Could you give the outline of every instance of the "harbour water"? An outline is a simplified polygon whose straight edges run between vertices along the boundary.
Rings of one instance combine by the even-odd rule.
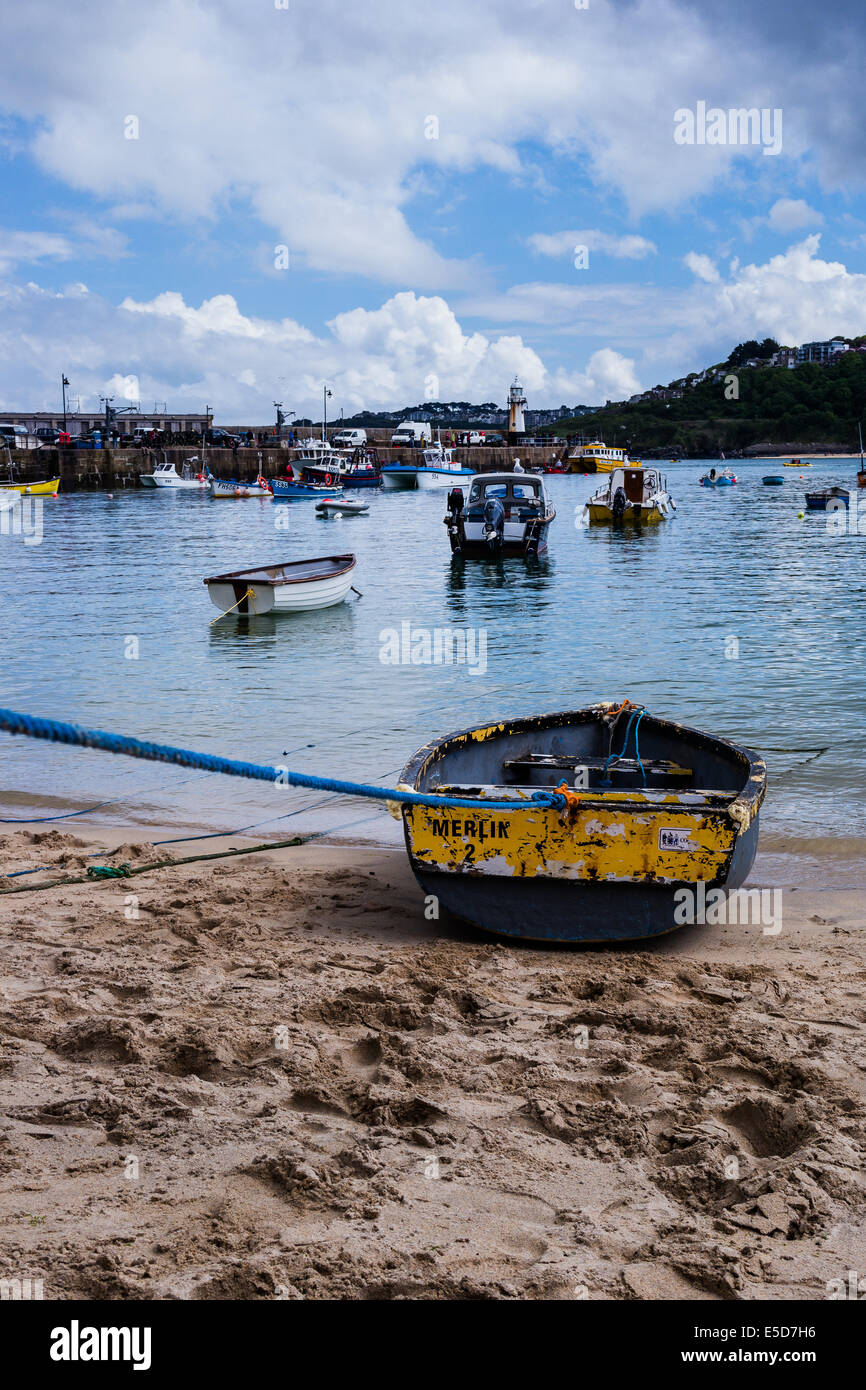
[[[478,721],[629,697],[650,710],[760,749],[770,767],[759,864],[765,880],[860,883],[866,831],[866,622],[865,535],[831,533],[821,512],[801,517],[805,490],[854,478],[856,463],[826,459],[801,473],[764,460],[733,463],[740,481],[733,489],[701,489],[698,479],[715,460],[664,466],[678,510],[675,519],[646,533],[580,527],[582,505],[600,478],[551,476],[546,481],[557,510],[545,561],[452,564],[443,519],[446,493],[363,493],[368,515],[323,522],[310,503],[276,504],[268,500],[214,501],[206,494],[161,492],[81,493],[44,500],[41,544],[2,532],[2,703],[18,709],[255,762],[392,785],[409,754],[433,737]],[[262,838],[326,829],[343,836],[397,842],[398,827],[374,805],[3,737],[0,812],[7,823],[88,810],[87,822],[232,830],[255,825]],[[280,618],[217,617],[201,577],[250,565],[348,551],[357,554],[357,597],[335,609]],[[75,831],[75,818],[26,827]],[[785,472],[784,487],[763,487],[763,474]]]

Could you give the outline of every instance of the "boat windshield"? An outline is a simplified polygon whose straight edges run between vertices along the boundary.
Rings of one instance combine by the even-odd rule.
[[[480,479],[473,481],[470,492],[469,502],[477,502],[483,499],[510,497],[516,501],[535,500],[540,492],[540,483],[536,480],[521,478],[518,482],[499,478],[486,482]]]

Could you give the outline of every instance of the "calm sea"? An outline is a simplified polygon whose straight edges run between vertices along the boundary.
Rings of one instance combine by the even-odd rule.
[[[854,478],[855,461],[819,462],[803,473],[763,461],[734,464],[741,482],[734,489],[701,489],[698,479],[710,464],[692,461],[666,467],[676,518],[643,534],[575,526],[596,478],[551,476],[547,481],[557,511],[546,562],[452,565],[444,525],[445,493],[366,493],[368,516],[321,521],[310,505],[163,492],[82,493],[44,501],[42,543],[2,533],[2,702],[15,708],[233,757],[390,785],[410,753],[433,737],[478,721],[629,697],[655,712],[763,750],[771,772],[762,833],[765,872],[777,877],[796,859],[799,873],[858,882],[866,823],[866,536],[829,534],[824,514],[801,514],[805,489]],[[393,840],[397,826],[371,805],[0,736],[0,799],[4,818],[58,815],[104,804],[87,821],[234,830],[255,825],[264,837],[330,827],[342,836]],[[356,584],[363,596],[332,610],[283,618],[216,618],[201,577],[255,564],[348,551],[357,554]],[[424,633],[467,628],[476,643],[469,664],[390,664],[395,632],[423,655]],[[762,486],[763,473],[785,474],[780,488]]]

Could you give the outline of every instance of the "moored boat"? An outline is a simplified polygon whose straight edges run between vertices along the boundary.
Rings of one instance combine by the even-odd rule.
[[[437,439],[436,443],[422,451],[420,463],[382,465],[381,473],[384,488],[405,490],[412,489],[429,490],[447,487],[471,480],[474,476],[472,468],[465,467],[455,458],[453,449],[442,447],[441,439]]]
[[[841,507],[848,507],[850,502],[850,489],[835,485],[827,489],[806,493],[805,497],[807,509],[825,511],[830,507],[837,511]]]
[[[677,508],[666,488],[666,482],[657,468],[635,465],[613,470],[605,486],[586,502],[584,516],[589,524],[655,524],[670,517]]]
[[[140,480],[143,486],[171,490],[202,490],[209,488],[210,476],[206,464],[201,472],[194,472],[189,462],[184,462],[180,475],[173,463],[165,460],[154,467],[153,473],[140,475]]]
[[[254,482],[248,482],[210,477],[209,484],[212,497],[219,499],[262,497],[270,497],[271,489],[265,478],[260,477]]]
[[[629,460],[625,449],[607,445],[602,441],[596,440],[591,442],[577,445],[570,451],[565,461],[568,472],[579,473],[610,473],[614,467],[626,465]]]
[[[737,483],[737,476],[729,469],[716,470],[715,468],[711,468],[708,474],[704,475],[700,478],[700,485],[706,487],[716,487],[731,486]]]
[[[792,458],[791,460],[783,462],[783,467],[790,468],[810,468],[812,465],[810,461],[805,461],[798,458]]]
[[[275,501],[281,500],[290,502],[308,500],[319,500],[342,497],[342,488],[338,486],[328,485],[287,478],[273,478],[271,485],[271,490]]]
[[[203,579],[212,603],[224,613],[231,611],[246,616],[259,616],[266,613],[288,613],[330,607],[343,602],[351,589],[356,559],[351,553],[239,570]]]
[[[696,918],[687,914],[709,900],[708,890],[738,888],[750,872],[757,848],[759,811],[767,785],[763,758],[720,738],[649,715],[627,700],[617,707],[607,702],[580,711],[502,721],[456,733],[423,747],[403,770],[400,789],[442,795],[443,809],[403,805],[405,841],[413,873],[424,891],[452,913],[496,934],[552,941],[614,941],[656,936]],[[563,791],[567,805],[561,812],[532,800],[542,789]],[[449,809],[448,798],[479,798],[478,811]]]
[[[540,476],[523,472],[478,474],[472,478],[467,502],[460,487],[454,487],[449,494],[445,519],[453,555],[470,557],[513,555],[536,556],[546,552],[548,531],[556,513],[547,496],[543,480]]]
[[[785,481],[784,477],[780,475],[765,475],[762,479],[763,484],[767,486],[779,486],[784,485]]]
[[[22,495],[55,495],[59,492],[60,478],[35,480],[30,483],[11,480],[0,481],[0,491]]]
[[[369,512],[369,503],[347,498],[332,498],[317,502],[315,510],[317,514],[323,517],[338,518],[344,516],[362,515]]]

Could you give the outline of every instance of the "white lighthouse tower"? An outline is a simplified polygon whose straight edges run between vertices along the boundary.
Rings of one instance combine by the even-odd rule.
[[[525,434],[524,411],[527,402],[522,385],[516,376],[510,388],[508,400],[509,406],[509,419],[508,432],[510,436]]]

